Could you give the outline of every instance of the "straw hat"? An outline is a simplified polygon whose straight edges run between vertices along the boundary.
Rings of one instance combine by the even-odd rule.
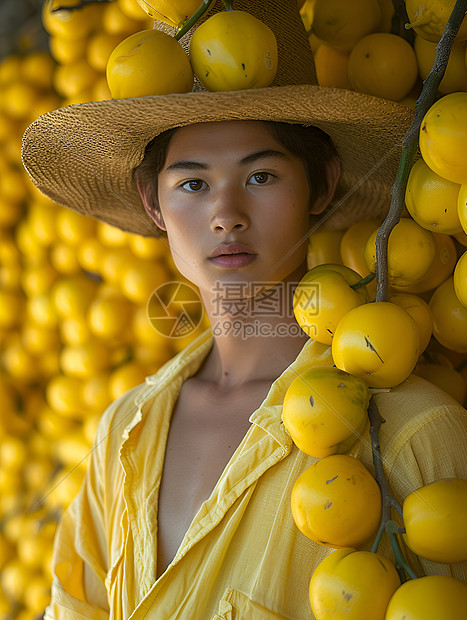
[[[278,41],[279,63],[276,77],[270,88],[225,92],[196,91],[189,93],[84,103],[56,110],[40,117],[27,128],[23,140],[23,163],[34,184],[55,202],[128,231],[146,236],[158,234],[158,229],[146,213],[140,199],[132,173],[143,158],[146,145],[153,138],[167,129],[199,122],[230,120],[267,120],[318,126],[332,137],[342,159],[342,174],[335,200],[336,207],[326,223],[329,228],[344,228],[357,219],[385,214],[389,206],[390,190],[394,180],[400,155],[400,145],[414,114],[405,106],[349,90],[319,87],[316,82],[313,59],[306,33],[298,12],[296,0],[237,0],[234,8],[252,13],[272,29]],[[218,0],[213,10],[223,10],[223,3]],[[182,42],[186,47],[189,42],[189,33]]]

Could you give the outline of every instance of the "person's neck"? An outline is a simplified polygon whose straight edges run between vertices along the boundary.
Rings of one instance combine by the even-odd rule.
[[[256,381],[273,381],[294,361],[309,337],[299,328],[293,313],[293,293],[296,285],[306,272],[306,266],[301,266],[298,270],[269,290],[253,297],[240,299],[233,310],[232,303],[224,303],[222,312],[217,299],[203,299],[213,329],[214,345],[197,374],[197,378],[207,382],[220,391],[228,391]]]

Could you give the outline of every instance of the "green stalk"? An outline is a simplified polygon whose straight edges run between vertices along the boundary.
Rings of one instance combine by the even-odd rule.
[[[401,550],[397,536],[399,529],[397,524],[394,521],[390,520],[387,523],[386,528],[392,548],[394,553],[396,564],[397,569],[401,568],[409,575],[411,579],[417,579],[417,576],[412,570],[407,563],[403,554]]]
[[[417,151],[420,127],[426,113],[436,100],[440,83],[444,75],[452,46],[457,33],[467,10],[467,0],[457,0],[442,36],[436,48],[436,56],[432,69],[424,82],[421,93],[416,103],[416,111],[414,119],[403,141],[402,150],[397,176],[391,191],[392,197],[389,211],[378,232],[376,240],[376,270],[377,286],[376,301],[383,301],[387,300],[388,282],[388,272],[387,249],[389,236],[395,225],[399,222],[404,205],[407,182]]]
[[[180,24],[174,38],[179,41],[183,35],[187,33],[197,22],[211,6],[216,0],[203,0],[200,6],[196,12],[185,22]]]
[[[371,282],[375,277],[375,273],[370,273],[370,274],[353,284],[349,286],[355,290],[356,290],[362,286],[363,286]]]

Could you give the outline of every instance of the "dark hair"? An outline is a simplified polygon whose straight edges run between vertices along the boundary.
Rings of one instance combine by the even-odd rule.
[[[310,189],[311,204],[328,191],[326,172],[327,164],[334,158],[338,156],[337,150],[329,135],[317,127],[270,121],[263,122],[274,137],[283,147],[303,161]],[[148,194],[152,209],[156,210],[159,208],[157,195],[158,191],[157,183],[158,175],[164,166],[170,141],[178,128],[173,128],[160,134],[147,144],[143,161],[133,170],[134,178],[149,190]]]

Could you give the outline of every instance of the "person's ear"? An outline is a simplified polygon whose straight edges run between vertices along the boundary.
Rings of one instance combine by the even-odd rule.
[[[326,165],[326,174],[328,189],[326,193],[318,198],[313,204],[310,210],[310,214],[317,215],[323,212],[331,201],[336,189],[337,184],[341,174],[341,166],[340,161],[336,156]]]
[[[154,202],[150,193],[152,190],[147,183],[143,183],[140,179],[137,179],[137,186],[140,197],[146,212],[148,215],[155,223],[160,229],[166,232],[166,228],[164,220],[159,206],[154,204]]]

